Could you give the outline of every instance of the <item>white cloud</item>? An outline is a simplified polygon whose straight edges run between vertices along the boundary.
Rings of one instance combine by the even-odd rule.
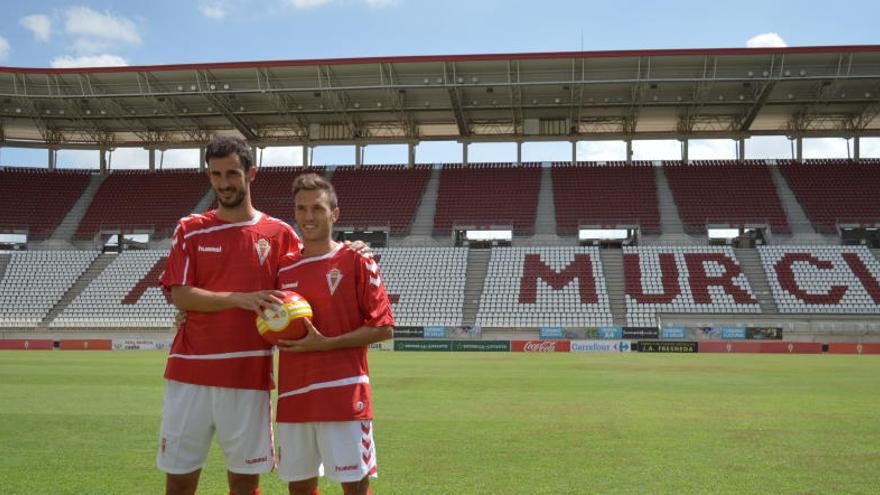
[[[390,6],[396,4],[398,0],[366,0],[366,4],[371,7],[375,7],[380,8]]]
[[[308,9],[320,7],[335,3],[343,3],[344,0],[286,0],[288,4],[297,9]],[[359,0],[359,2],[363,3],[369,7],[374,8],[382,8],[391,6],[397,4],[399,0]]]
[[[688,155],[690,160],[736,160],[736,143],[734,140],[714,139],[709,140],[703,139],[701,140],[690,140],[688,147]]]
[[[288,147],[274,146],[272,147],[267,147],[260,152],[261,155],[262,165],[270,167],[275,166],[298,166],[302,165],[302,147]]]
[[[56,68],[98,67],[102,67],[125,66],[129,65],[125,59],[117,55],[105,54],[99,55],[90,55],[75,57],[66,55],[53,58],[50,63],[51,67]]]
[[[787,47],[788,45],[780,35],[774,32],[765,33],[759,34],[751,38],[747,42],[747,48],[764,48],[783,47]]]
[[[681,143],[677,140],[633,140],[633,160],[681,160]]]
[[[33,34],[35,39],[42,42],[48,42],[51,37],[51,21],[48,15],[41,14],[35,14],[26,16],[20,19],[20,25],[31,31]]]
[[[805,159],[845,158],[847,158],[847,141],[842,138],[813,138],[803,140],[803,155]]]
[[[2,36],[0,36],[0,60],[3,60],[7,58],[11,48],[9,42]]]
[[[306,9],[318,7],[331,3],[334,0],[288,0],[289,4],[298,9]]]
[[[880,158],[880,138],[860,138],[860,154],[861,158]]]
[[[102,13],[87,7],[79,6],[68,9],[65,13],[65,29],[67,33],[76,36],[121,42],[136,45],[141,44],[141,39],[137,25],[129,19],[106,12]]]
[[[622,161],[626,159],[626,144],[622,141],[579,141],[577,147],[577,160],[582,161]]]
[[[165,169],[172,168],[199,168],[199,150],[188,148],[186,149],[170,149],[163,152],[157,152],[155,157],[156,163],[156,168],[159,169],[161,161],[161,167]]]
[[[745,145],[746,159],[788,159],[792,158],[791,142],[785,136],[757,136],[746,140]]]
[[[206,17],[210,19],[218,21],[223,20],[226,16],[226,10],[224,6],[219,2],[214,2],[210,3],[204,3],[199,6],[200,12]]]
[[[114,47],[114,43],[110,41],[85,38],[77,38],[68,48],[78,54],[83,55],[90,55],[108,51]]]
[[[68,150],[62,149],[58,151],[57,160],[57,164],[59,168],[75,168],[98,169],[100,160],[98,150]]]

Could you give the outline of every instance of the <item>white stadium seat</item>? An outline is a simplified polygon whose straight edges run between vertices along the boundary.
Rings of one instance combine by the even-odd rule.
[[[152,250],[148,251],[127,251],[120,253],[114,261],[97,277],[82,292],[63,312],[50,323],[50,327],[99,327],[103,326],[122,327],[170,327],[176,311],[174,307],[167,302],[160,287],[151,280],[144,280],[160,259],[168,254],[165,250]],[[145,290],[133,293],[136,287],[145,283],[151,284]]]
[[[653,246],[649,247],[623,247],[626,281],[626,295],[627,323],[632,326],[655,326],[657,322],[656,315],[660,313],[700,313],[713,314],[736,313],[761,313],[761,308],[735,256],[733,249],[728,246],[706,247]],[[667,279],[664,285],[664,273]]]
[[[848,314],[880,313],[880,264],[865,246],[766,246],[759,248],[760,257],[780,313],[823,313]]]
[[[32,251],[11,253],[10,261],[0,282],[0,327],[37,327],[81,275],[87,270],[99,253],[92,251]]]
[[[402,248],[379,248],[375,250],[389,297],[398,302],[391,304],[397,325],[402,326],[437,325],[442,326],[461,326],[468,252],[467,248]]]
[[[610,325],[612,320],[604,276],[601,266],[598,249],[594,247],[493,248],[476,321],[477,325],[485,327],[520,327],[553,326],[587,327]]]

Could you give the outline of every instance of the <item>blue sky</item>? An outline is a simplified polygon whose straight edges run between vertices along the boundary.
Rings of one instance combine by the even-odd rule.
[[[71,2],[35,0],[27,2],[6,2],[0,25],[0,66],[27,67],[102,65],[142,65],[230,61],[342,57],[624,49],[777,46],[877,44],[880,1],[852,1],[839,8],[829,1],[748,1],[726,2],[692,1],[520,1],[482,0],[433,2],[425,0],[201,0],[125,2],[84,0]],[[460,161],[460,146],[453,143],[425,143],[416,151],[419,162]],[[567,142],[524,145],[524,160],[567,160],[571,154]],[[786,139],[754,139],[746,145],[748,157],[787,157],[790,153]],[[515,160],[514,144],[472,145],[469,154],[470,161]],[[623,143],[579,143],[579,159],[623,159]],[[731,158],[735,155],[732,141],[692,142],[690,158]],[[4,148],[0,152],[0,164],[46,166],[47,152]],[[636,158],[652,159],[679,158],[677,142],[636,142]],[[365,161],[376,163],[406,162],[406,149],[401,146],[375,146],[366,148]],[[805,156],[847,156],[844,140],[806,140]],[[314,156],[316,163],[353,163],[352,147],[318,148]],[[119,150],[113,154],[112,167],[144,167],[147,159],[143,150]],[[97,152],[61,151],[60,166],[97,166]],[[262,159],[265,165],[300,163],[299,149],[268,149]],[[170,151],[163,157],[166,165],[196,166],[196,151]],[[880,141],[864,140],[862,156],[880,156]]]

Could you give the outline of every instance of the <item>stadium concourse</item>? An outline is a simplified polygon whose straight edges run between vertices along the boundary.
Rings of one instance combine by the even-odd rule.
[[[852,46],[610,51],[390,57],[62,69],[0,67],[0,147],[46,149],[48,169],[6,167],[0,171],[0,258],[0,344],[11,339],[112,336],[169,338],[173,309],[157,286],[177,218],[211,209],[215,201],[203,171],[157,168],[156,151],[203,147],[213,136],[232,135],[246,138],[255,150],[273,146],[302,147],[303,166],[262,167],[252,189],[256,208],[288,221],[292,212],[291,183],[298,174],[315,171],[337,186],[343,212],[336,228],[338,238],[371,241],[380,260],[397,319],[399,338],[455,337],[491,343],[558,338],[570,349],[630,348],[630,340],[648,340],[640,349],[693,350],[697,341],[744,349],[735,339],[761,338],[813,345],[880,342],[880,207],[880,160],[862,157],[861,140],[880,137],[880,45]],[[746,159],[750,138],[781,136],[791,139],[791,159]],[[680,160],[634,160],[634,140],[677,140],[681,146]],[[619,141],[627,150],[620,161],[577,161],[578,141]],[[726,138],[737,149],[734,160],[691,160],[689,141]],[[515,163],[472,163],[467,148],[480,142],[516,145]],[[430,141],[461,144],[459,163],[418,163],[415,146]],[[847,138],[847,159],[804,159],[804,139]],[[534,142],[570,143],[571,161],[523,161],[522,145]],[[406,164],[363,165],[363,147],[378,144],[406,145]],[[111,170],[108,154],[121,147],[143,148],[149,156],[148,170]],[[60,170],[56,162],[59,150],[97,150],[98,170]],[[354,165],[314,166],[316,146],[353,146]],[[528,348],[557,348],[540,342]]]

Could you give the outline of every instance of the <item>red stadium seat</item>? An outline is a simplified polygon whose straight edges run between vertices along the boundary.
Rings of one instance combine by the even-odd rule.
[[[48,238],[61,222],[88,186],[91,175],[90,171],[57,170],[53,171],[42,169],[16,168],[0,169],[0,230],[27,230],[30,236],[37,239]]]
[[[332,176],[332,182],[340,199],[341,216],[338,223],[341,225],[355,227],[388,224],[392,233],[403,233],[409,230],[431,174],[431,165],[419,165],[412,169],[399,165],[372,165],[359,168],[349,167],[337,167]]]
[[[880,160],[872,160],[857,162],[842,160],[810,160],[804,163],[787,160],[779,163],[780,170],[786,178],[797,199],[818,231],[831,234],[836,233],[836,223],[867,224],[880,224],[880,209],[877,205],[878,191],[880,187]]]
[[[158,237],[166,237],[170,235],[178,219],[191,213],[199,201],[209,189],[209,181],[204,173],[191,170],[176,170],[151,172],[143,170],[120,170],[111,172],[98,190],[76,232],[76,237],[80,239],[90,239],[102,230],[145,228],[154,229],[154,235]]]
[[[737,226],[749,224],[768,224],[774,232],[786,233],[790,231],[784,210],[779,199],[768,167],[763,160],[738,162],[710,161],[693,161],[690,165],[675,161],[664,161],[664,170],[682,221],[689,232],[696,233],[705,232],[707,223]]]
[[[448,164],[444,166],[440,179],[434,226],[434,233],[438,235],[449,234],[454,224],[481,225],[512,225],[516,234],[533,235],[541,177],[541,170],[538,163],[525,163],[520,167],[507,163],[481,163],[479,164]]]
[[[579,163],[575,165],[561,162],[552,164],[554,198],[558,235],[575,235],[580,225],[595,225],[608,228],[624,225],[640,225],[644,233],[658,233],[660,229],[660,220],[654,171],[652,162],[634,162],[630,165],[623,162],[612,162],[606,165]]]

